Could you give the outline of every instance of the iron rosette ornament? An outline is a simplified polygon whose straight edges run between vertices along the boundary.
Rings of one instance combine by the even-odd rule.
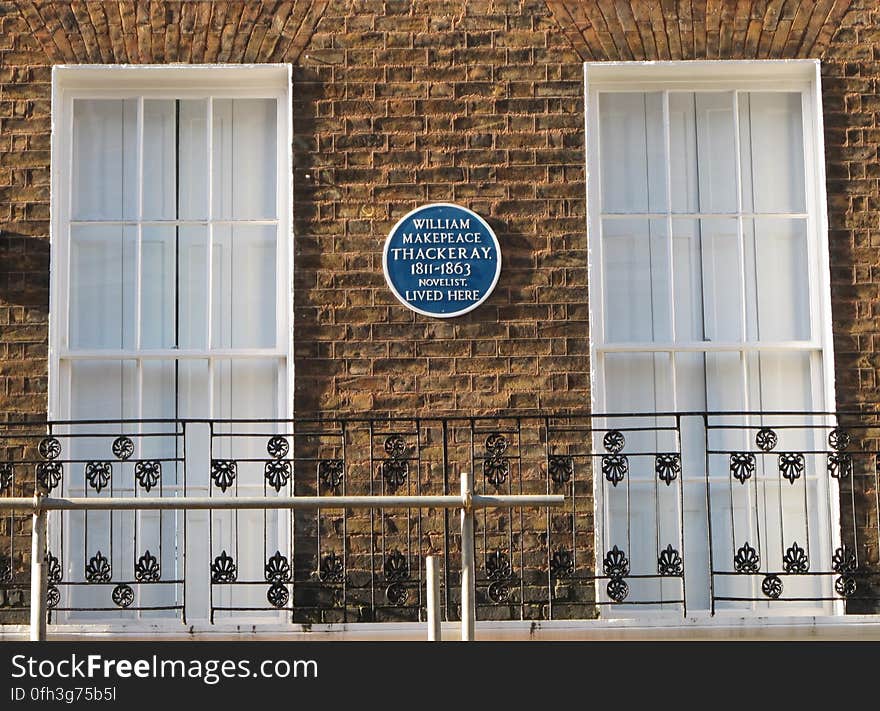
[[[484,479],[496,489],[500,489],[507,481],[510,475],[510,460],[504,456],[509,446],[509,441],[503,434],[495,432],[489,435],[485,442],[485,454],[482,467]]]
[[[394,434],[387,437],[384,443],[384,448],[387,456],[381,465],[381,471],[382,477],[389,491],[395,492],[406,483],[409,473],[409,463],[407,457],[408,448],[405,440],[400,434]]]

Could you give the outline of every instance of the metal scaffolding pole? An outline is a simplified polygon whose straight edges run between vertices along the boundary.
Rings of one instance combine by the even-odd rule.
[[[452,509],[461,508],[466,505],[472,508],[508,508],[528,506],[555,506],[564,504],[563,495],[473,495],[466,501],[464,497],[451,495],[430,496],[331,496],[259,497],[188,497],[148,498],[144,497],[64,498],[42,497],[40,507],[45,511],[58,510],[230,510],[326,509],[362,509],[379,508],[402,509],[426,509],[431,508]],[[34,499],[27,497],[0,498],[0,510],[34,511],[35,507]]]
[[[475,620],[476,616],[475,595],[475,574],[473,485],[471,473],[461,473],[461,495],[464,502],[461,509],[461,541],[462,561],[461,584],[461,641],[472,641],[474,637]]]
[[[34,508],[32,516],[31,586],[30,595],[30,641],[42,641],[46,640],[47,620],[47,577],[46,573],[47,535],[47,510],[39,506],[43,497],[35,496],[32,502]]]
[[[442,641],[440,606],[440,575],[438,558],[432,555],[425,558],[426,569],[427,611],[428,632],[427,637],[428,641]]]
[[[564,503],[563,495],[514,495],[492,496],[474,494],[472,474],[461,473],[461,496],[349,496],[247,497],[190,497],[146,498],[142,497],[72,498],[57,498],[39,495],[32,497],[12,497],[0,499],[0,508],[7,510],[31,511],[33,519],[31,577],[31,597],[30,632],[32,640],[38,641],[46,639],[47,597],[46,555],[47,551],[47,516],[49,511],[78,510],[82,511],[147,510],[203,510],[354,509],[387,508],[398,509],[461,508],[462,558],[462,640],[472,640],[474,635],[475,611],[474,510],[478,508],[510,508],[526,506],[558,506]],[[440,639],[439,578],[436,559],[428,557],[429,638]]]

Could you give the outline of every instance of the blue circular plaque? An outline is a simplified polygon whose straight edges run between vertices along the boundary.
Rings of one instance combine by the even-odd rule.
[[[451,203],[434,203],[417,208],[400,219],[390,232],[385,244],[383,256],[383,269],[386,281],[397,299],[413,311],[430,317],[449,318],[464,314],[476,308],[490,296],[500,276],[501,254],[499,242],[489,225],[473,211]]]

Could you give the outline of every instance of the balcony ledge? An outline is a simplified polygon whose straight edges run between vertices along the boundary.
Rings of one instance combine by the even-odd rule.
[[[731,641],[766,640],[811,641],[880,640],[880,615],[848,615],[844,616],[771,616],[763,617],[707,616],[670,619],[631,619],[528,621],[485,621],[477,623],[476,636],[477,641]],[[426,633],[426,624],[412,623],[379,623],[288,625],[267,624],[234,625],[195,623],[182,628],[176,625],[96,625],[50,625],[48,631],[48,640],[61,641],[113,640],[202,640],[367,641],[424,641]],[[28,640],[28,629],[25,625],[0,625],[0,642]],[[445,621],[442,626],[443,640],[454,641],[459,639],[459,623]]]

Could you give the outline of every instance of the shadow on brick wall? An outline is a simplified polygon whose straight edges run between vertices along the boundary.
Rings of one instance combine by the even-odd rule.
[[[0,418],[6,419],[24,416],[45,416],[48,363],[49,257],[49,238],[26,235],[0,230],[0,344]]]

